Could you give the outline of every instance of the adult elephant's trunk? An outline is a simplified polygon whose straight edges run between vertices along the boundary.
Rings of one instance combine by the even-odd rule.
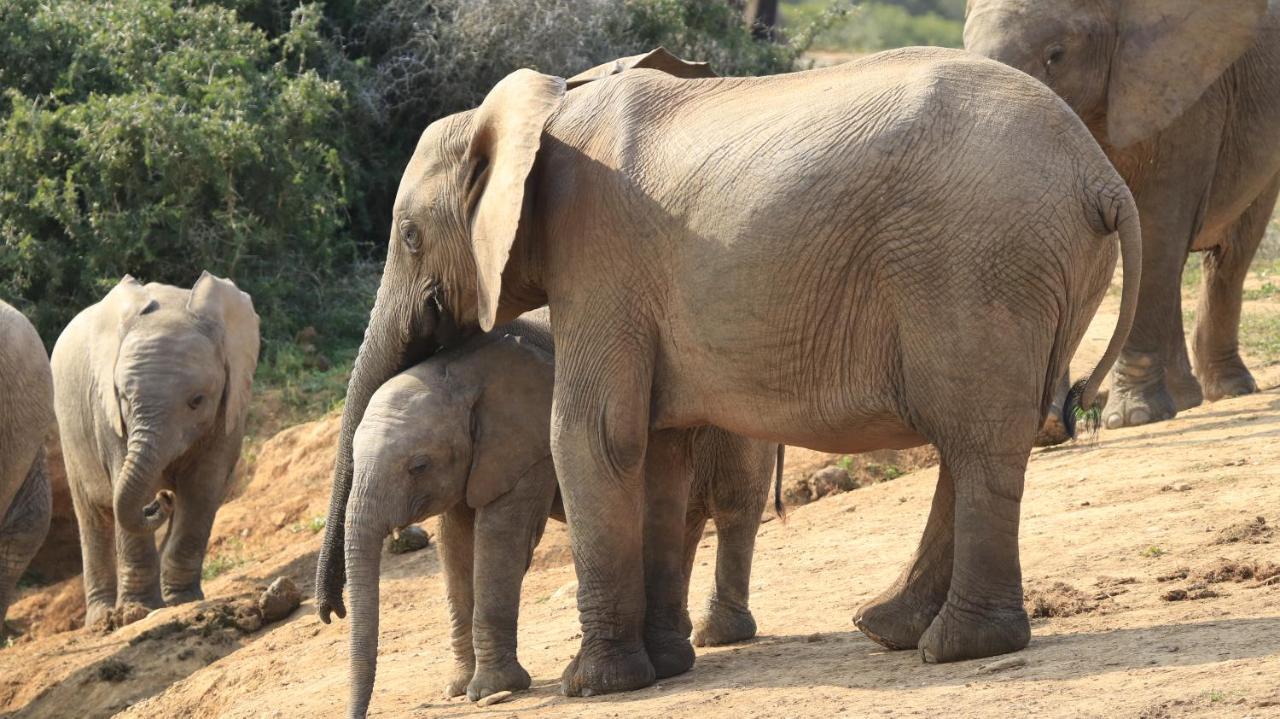
[[[324,539],[318,558],[315,592],[318,615],[323,622],[330,623],[330,612],[345,617],[342,593],[345,580],[343,563],[344,521],[352,477],[352,445],[354,434],[375,391],[386,381],[410,365],[427,357],[434,346],[437,315],[431,299],[426,302],[428,306],[408,312],[398,309],[391,297],[395,292],[385,275],[349,380],[342,420]]]
[[[157,493],[158,482],[163,466],[159,456],[159,442],[155,432],[143,427],[130,428],[127,446],[127,451],[115,487],[113,502],[116,523],[125,531],[135,534],[152,533],[164,523],[172,512],[173,496],[168,490]]]
[[[380,592],[379,587],[382,543],[390,528],[367,494],[353,499],[349,514],[351,521],[345,547],[345,566],[350,583],[351,617],[348,714],[354,718],[363,718],[367,713],[372,694],[376,671],[379,637]]]

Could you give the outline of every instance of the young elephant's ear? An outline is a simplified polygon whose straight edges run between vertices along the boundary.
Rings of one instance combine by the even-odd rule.
[[[488,94],[473,118],[473,135],[464,160],[466,208],[470,223],[472,249],[477,271],[477,303],[479,324],[486,332],[494,326],[501,289],[501,277],[518,230],[523,208],[526,181],[533,167],[547,120],[559,106],[565,91],[564,79],[521,68],[501,80]]]
[[[658,47],[650,52],[621,58],[596,66],[572,77],[567,80],[567,88],[572,89],[581,85],[632,69],[656,69],[676,77],[691,79],[717,77],[706,62],[690,62],[673,55],[662,47]]]
[[[485,506],[512,489],[539,462],[550,461],[550,418],[554,369],[550,355],[515,337],[507,336],[497,341],[496,345],[484,348],[486,386],[478,396],[472,412],[472,463],[467,483],[467,505],[473,508]]]
[[[114,375],[125,326],[129,321],[151,308],[153,303],[146,290],[135,278],[126,274],[112,290],[98,303],[92,363],[95,389],[101,415],[117,436],[123,437],[125,429]]]
[[[222,339],[226,380],[222,405],[225,419],[225,432],[229,434],[242,425],[247,414],[253,379],[259,352],[259,319],[249,295],[238,289],[234,283],[204,271],[193,287],[187,305],[187,311],[211,321],[222,329]]]
[[[1118,32],[1118,45],[1112,60],[1107,112],[1108,143],[1122,148],[1149,137],[1167,127],[1195,103],[1222,74],[1254,44],[1261,21],[1267,12],[1267,0],[1130,0],[1123,3]]]

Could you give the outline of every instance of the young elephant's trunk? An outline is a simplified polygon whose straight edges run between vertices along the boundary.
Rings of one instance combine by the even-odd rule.
[[[372,694],[376,671],[379,637],[379,586],[382,543],[390,529],[369,496],[352,496],[348,511],[345,541],[345,565],[349,588],[351,616],[349,686],[349,717],[362,718],[367,713]]]
[[[159,443],[155,433],[145,428],[130,429],[126,453],[115,488],[113,506],[116,522],[124,530],[133,534],[145,534],[154,532],[167,520],[172,509],[173,497],[168,491],[157,493],[156,488],[162,468],[159,457]]]

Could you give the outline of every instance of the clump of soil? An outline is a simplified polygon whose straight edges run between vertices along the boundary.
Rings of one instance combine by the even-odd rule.
[[[1169,602],[1189,600],[1197,600],[1213,598],[1221,596],[1219,593],[1211,589],[1205,588],[1196,589],[1194,584],[1193,587],[1186,589],[1177,588],[1169,590],[1161,595],[1161,599]]]
[[[1271,537],[1273,533],[1273,528],[1267,525],[1265,518],[1261,516],[1257,516],[1252,520],[1231,525],[1219,531],[1215,540],[1215,544],[1227,544],[1244,542],[1255,544],[1269,543]]]
[[[1266,583],[1275,578],[1280,577],[1280,565],[1272,562],[1246,561],[1240,561],[1221,559],[1218,563],[1200,572],[1199,576],[1205,583],[1238,582],[1256,580],[1261,583]]]
[[[1098,607],[1096,599],[1059,580],[1047,588],[1034,586],[1027,589],[1024,596],[1024,604],[1028,615],[1032,618],[1068,617],[1095,611]]]
[[[123,681],[129,678],[133,672],[132,666],[122,661],[115,659],[107,659],[97,666],[97,678],[102,681],[115,683]]]
[[[268,623],[278,621],[288,616],[301,604],[301,592],[294,582],[288,577],[278,577],[262,594],[256,603],[263,620]]]

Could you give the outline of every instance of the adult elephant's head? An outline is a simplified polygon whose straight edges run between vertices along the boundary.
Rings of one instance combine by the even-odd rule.
[[[518,69],[497,84],[477,109],[443,118],[426,128],[402,177],[394,207],[387,258],[375,305],[348,385],[325,537],[318,560],[316,591],[318,614],[327,623],[331,612],[344,616],[343,524],[352,475],[352,439],[374,392],[394,375],[473,331],[487,330],[516,313],[500,311],[505,272],[509,291],[520,292],[528,287],[511,287],[514,271],[507,263],[531,204],[527,189],[547,122],[559,106],[569,86],[564,79]],[[681,77],[715,76],[703,63],[686,63],[660,49],[596,67],[569,81],[575,86],[632,68],[651,68]]]
[[[106,423],[125,443],[125,456],[115,479],[113,505],[116,523],[130,533],[151,533],[166,520],[173,507],[173,497],[159,486],[164,469],[214,432],[230,433],[243,430],[259,348],[259,321],[249,297],[232,283],[205,272],[188,293],[162,285],[144,285],[126,275],[100,304],[94,365],[98,410]]]
[[[969,0],[964,33],[965,48],[1026,72],[1054,89],[1104,143],[1120,149],[1145,139],[1167,127],[1197,101],[1213,82],[1251,46],[1267,9],[1267,0]]]

